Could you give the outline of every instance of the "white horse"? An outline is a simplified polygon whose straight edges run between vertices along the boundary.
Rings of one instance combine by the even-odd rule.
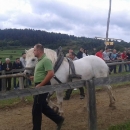
[[[108,77],[109,71],[109,69],[106,63],[100,58],[96,56],[90,55],[92,56],[87,56],[82,58],[78,60],[73,61],[75,68],[76,74],[78,74],[82,76],[81,79],[84,80],[88,80],[93,78]],[[56,71],[55,76],[63,83],[64,83],[68,82],[69,72],[69,65],[68,61],[64,56],[64,59],[58,70]],[[26,67],[35,67],[35,66],[37,62],[37,58],[34,56],[33,51],[34,49],[32,48],[26,51]],[[45,52],[47,56],[52,62],[54,67],[54,65],[57,59],[57,53],[54,51],[50,49],[44,48],[44,54]],[[103,86],[107,88],[108,95],[109,93],[110,103],[109,107],[115,107],[115,99],[112,93],[112,87],[109,85],[105,85]],[[62,102],[63,104],[63,92],[59,91],[57,91],[56,94],[57,98],[57,102],[59,106],[59,113],[63,113]],[[53,77],[51,80],[51,84],[59,84]],[[24,74],[25,73],[31,74],[33,72],[30,70],[25,70]],[[54,104],[51,104],[51,107],[53,107]]]

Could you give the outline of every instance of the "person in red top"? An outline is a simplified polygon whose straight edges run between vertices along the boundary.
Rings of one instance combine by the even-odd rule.
[[[100,49],[95,55],[101,58],[102,60],[103,58],[103,49]]]
[[[126,51],[123,51],[123,53],[121,55],[122,60],[125,61],[126,61],[128,56],[127,55]],[[124,64],[126,72],[127,72],[127,64]]]
[[[125,50],[121,55],[122,60],[127,60],[127,54]]]

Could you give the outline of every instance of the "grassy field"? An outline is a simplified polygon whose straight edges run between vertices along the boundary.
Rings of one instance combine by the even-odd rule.
[[[0,58],[2,62],[5,62],[5,58],[10,58],[10,59],[12,62],[15,61],[16,58],[20,58],[23,52],[25,52],[25,49],[28,49],[32,47],[24,48],[25,47],[19,48],[14,47],[13,49],[8,49],[0,50]]]

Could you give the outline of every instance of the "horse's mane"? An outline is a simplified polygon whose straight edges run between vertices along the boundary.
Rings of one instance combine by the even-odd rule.
[[[57,55],[55,51],[47,48],[44,48],[44,52],[48,58],[52,61],[53,65],[54,65],[57,59]],[[34,48],[32,48],[26,51],[26,60],[34,57],[34,53],[33,52]]]

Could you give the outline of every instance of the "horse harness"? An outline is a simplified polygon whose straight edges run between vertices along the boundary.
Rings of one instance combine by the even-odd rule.
[[[68,58],[67,59],[67,60],[69,64],[69,81],[72,81],[73,78],[81,79],[81,75],[76,74],[75,69],[75,67],[72,60]],[[64,55],[62,51],[62,49],[60,46],[57,51],[57,55],[58,57],[56,62],[54,66],[54,73],[58,70],[64,59]],[[58,83],[62,83],[54,74],[54,77],[53,77]]]

